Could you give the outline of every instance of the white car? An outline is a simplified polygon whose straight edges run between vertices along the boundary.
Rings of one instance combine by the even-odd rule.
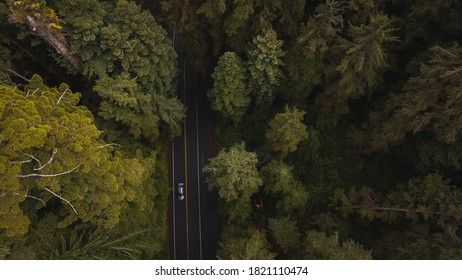
[[[182,182],[177,184],[177,196],[178,200],[184,200],[185,196],[185,192],[184,183],[183,184]]]

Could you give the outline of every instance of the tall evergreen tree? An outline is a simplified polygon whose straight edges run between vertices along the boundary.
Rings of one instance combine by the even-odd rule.
[[[249,90],[247,83],[247,72],[244,64],[239,56],[231,52],[225,52],[220,58],[217,66],[212,74],[214,81],[213,88],[208,93],[208,97],[211,102],[212,109],[213,109],[225,119],[231,119],[237,125],[240,121],[250,103]]]
[[[272,29],[265,29],[261,35],[257,35],[253,40],[248,53],[250,77],[250,84],[253,94],[256,98],[257,102],[263,101],[270,104],[274,98],[273,94],[275,87],[279,85],[280,81],[284,76],[281,68],[284,64],[281,58],[285,55],[285,51],[282,50],[283,41],[277,39],[277,33]]]
[[[237,144],[230,148],[220,151],[218,155],[210,160],[209,164],[203,168],[203,171],[208,174],[209,188],[212,189],[218,189],[218,192],[221,198],[228,202],[237,199],[248,200],[253,193],[257,192],[258,188],[262,183],[262,181],[258,173],[257,167],[258,159],[256,153],[246,151],[244,143]]]
[[[303,123],[303,119],[305,112],[295,108],[291,109],[286,105],[285,111],[276,115],[269,123],[269,127],[266,133],[266,139],[269,146],[274,152],[279,152],[283,158],[289,153],[294,151],[297,149],[297,145],[308,138],[307,126]]]
[[[304,244],[305,259],[314,259],[349,260],[368,260],[372,259],[371,252],[366,250],[359,244],[351,240],[341,242],[337,233],[328,237],[325,233],[314,231],[308,231]]]
[[[263,191],[269,194],[273,204],[275,205],[279,213],[290,213],[294,210],[302,210],[306,204],[308,197],[308,193],[303,186],[295,177],[292,172],[293,168],[280,161],[272,160],[261,169],[260,173],[264,183],[263,186]]]
[[[327,0],[326,2],[321,4],[316,7],[315,13],[301,29],[300,34],[297,39],[297,42],[303,46],[305,55],[311,58],[325,53],[333,42],[340,30],[340,26],[342,23],[343,19],[340,12],[342,11],[338,2],[334,0]]]
[[[90,0],[80,3],[65,0],[56,3],[58,12],[68,24],[68,34],[72,51],[80,56],[84,64],[84,75],[97,79],[95,90],[103,97],[101,115],[107,119],[114,119],[128,126],[135,136],[141,135],[155,140],[159,135],[159,127],[165,127],[166,133],[175,136],[179,134],[178,126],[184,117],[184,109],[178,99],[174,98],[176,67],[175,59],[176,55],[164,29],[156,23],[155,19],[148,11],[144,11],[133,2],[122,0],[112,2],[101,2]],[[147,117],[150,121],[146,122]]]
[[[462,69],[462,49],[457,43],[447,49],[436,45],[430,49],[430,57],[429,61],[421,65],[419,74],[410,78],[404,87],[401,94],[390,98],[385,109],[386,114],[392,116],[388,119],[384,119],[383,126],[379,126],[374,135],[372,146],[376,148],[386,148],[391,144],[401,140],[409,133],[415,134],[419,132],[426,131],[433,133],[439,140],[445,143],[454,143],[462,127],[462,115],[458,109],[461,105],[459,94],[462,88],[462,81],[459,74]]]
[[[264,232],[256,229],[250,229],[245,232],[245,236],[241,233],[239,237],[229,236],[224,236],[221,243],[217,253],[217,259],[228,260],[269,260],[274,259],[275,256],[276,255],[269,250],[269,245]]]

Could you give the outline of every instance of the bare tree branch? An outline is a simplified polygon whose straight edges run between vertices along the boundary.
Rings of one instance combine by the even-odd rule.
[[[34,95],[39,89],[40,88],[36,88],[31,94],[32,95]],[[29,95],[29,89],[26,95],[27,98]]]
[[[21,75],[15,71],[11,69],[7,69],[7,71],[13,74],[18,77],[19,77],[28,82],[30,82],[30,80],[25,77]]]
[[[69,201],[65,199],[60,195],[55,193],[49,189],[48,188],[44,188],[44,189],[52,194],[56,197],[62,200],[68,204],[73,210],[76,213],[74,214],[78,214],[78,213],[74,207],[70,202],[71,201]]]
[[[415,209],[411,209],[395,207],[385,207],[375,206],[371,207],[365,206],[352,206],[352,209],[368,209],[376,211],[380,211],[397,212],[407,213],[410,212],[414,212],[423,214],[424,211],[423,210]],[[438,211],[433,214],[437,215],[443,215],[443,213]]]
[[[32,159],[33,159],[39,163],[39,166],[41,166],[41,164],[40,160],[35,157],[32,155],[25,153],[24,154],[28,156]]]
[[[31,198],[39,201],[42,202],[45,207],[46,207],[46,204],[42,199],[29,195],[26,194],[25,197],[27,198]]]
[[[80,167],[80,164],[72,169],[67,171],[55,174],[45,174],[33,173],[25,175],[16,175],[17,178],[21,178],[36,177],[55,177],[60,176],[74,172],[74,171]]]
[[[39,171],[48,165],[52,163],[57,152],[57,151],[56,147],[53,151],[52,155],[48,161],[48,162],[43,165],[42,165],[37,168],[33,169],[35,171]]]
[[[62,94],[59,98],[55,106],[54,105],[53,111],[55,111],[61,100],[65,94],[68,90],[68,87]]]
[[[16,161],[12,161],[9,163],[13,164],[17,164],[17,163],[21,164],[28,163],[32,161],[32,159],[28,159],[30,160],[20,161],[21,162]]]
[[[121,147],[121,145],[116,143],[108,143],[110,144],[106,144],[98,147],[98,149],[99,149],[109,146],[116,146]]]

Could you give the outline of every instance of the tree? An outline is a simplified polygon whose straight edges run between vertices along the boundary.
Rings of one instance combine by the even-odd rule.
[[[62,30],[63,21],[58,16],[54,10],[46,5],[46,1],[42,0],[30,0],[16,1],[8,0],[7,3],[9,7],[11,21],[17,24],[22,24],[27,25],[31,33],[41,38],[63,58],[74,67],[75,70],[82,71],[82,65],[80,60],[72,53]]]
[[[372,259],[371,252],[366,250],[359,244],[352,240],[340,243],[338,233],[328,236],[324,232],[309,231],[306,236],[305,240],[304,257],[306,259],[319,259],[323,260],[327,259],[334,260],[368,260]]]
[[[283,158],[289,153],[294,151],[297,149],[297,145],[308,138],[307,126],[303,123],[303,119],[305,112],[295,108],[291,109],[286,105],[284,112],[276,114],[274,118],[270,120],[268,128],[265,135],[268,145],[275,152],[279,152]]]
[[[217,254],[217,259],[232,260],[270,260],[275,258],[275,254],[270,251],[268,242],[265,235],[262,231],[253,228],[246,230],[244,237],[240,237],[226,236],[222,237],[222,242],[220,242]],[[242,236],[242,233],[239,235]]]
[[[280,246],[284,253],[288,253],[289,248],[294,248],[299,244],[300,238],[300,234],[297,227],[296,221],[292,219],[288,216],[280,218],[270,218],[268,221],[268,226],[271,231],[276,243]]]
[[[124,202],[131,201],[135,198],[144,168],[138,160],[113,155],[112,151],[116,145],[112,143],[107,144],[99,138],[100,132],[93,123],[93,117],[86,107],[77,106],[80,98],[80,93],[73,93],[65,83],[56,88],[46,87],[38,75],[34,75],[23,92],[11,86],[0,85],[0,109],[1,115],[0,128],[0,172],[3,182],[0,188],[0,228],[4,229],[7,236],[23,235],[28,231],[30,220],[23,209],[43,209],[52,201],[58,205],[56,210],[60,217],[59,227],[65,227],[79,220],[107,228],[111,228],[118,223],[120,211]]]
[[[315,13],[301,29],[301,33],[297,39],[298,43],[303,46],[305,55],[310,58],[314,58],[318,55],[323,55],[328,49],[328,48],[332,43],[340,30],[340,26],[343,20],[339,3],[334,0],[329,0],[317,6],[315,10]]]
[[[284,41],[277,39],[277,34],[272,28],[263,30],[262,34],[255,37],[250,45],[248,53],[250,77],[250,84],[252,91],[256,98],[257,102],[266,101],[264,102],[271,103],[274,98],[273,93],[274,87],[279,85],[280,81],[284,76],[281,68],[284,64],[281,58],[286,54],[281,48]]]
[[[385,114],[391,117],[383,119],[383,126],[379,126],[373,133],[372,145],[374,149],[385,149],[404,138],[407,133],[415,133],[426,131],[433,133],[439,141],[449,144],[454,143],[462,127],[462,115],[457,108],[462,104],[458,94],[462,88],[462,80],[458,74],[462,69],[462,49],[457,43],[448,48],[437,46],[430,48],[430,58],[428,62],[421,65],[419,74],[409,79],[399,96],[394,96],[388,100],[385,110]]]
[[[338,94],[350,97],[361,96],[366,88],[372,88],[376,83],[379,71],[386,66],[386,55],[384,45],[387,42],[395,41],[398,39],[390,34],[397,29],[390,28],[390,23],[388,17],[382,14],[371,16],[369,25],[363,24],[359,26],[351,25],[348,30],[348,34],[351,40],[342,40],[340,46],[344,49],[346,54],[342,59],[336,69],[341,75],[339,82]]]
[[[258,162],[256,153],[246,151],[244,143],[236,144],[230,148],[220,151],[216,157],[210,159],[210,163],[203,168],[203,171],[208,174],[209,189],[217,189],[220,197],[227,202],[239,199],[240,200],[244,200],[249,199],[252,194],[258,191],[258,187],[261,186],[262,182],[256,166]]]
[[[343,115],[347,114],[349,110],[348,100],[352,99],[356,99],[362,96],[369,90],[373,89],[381,77],[382,72],[387,66],[387,57],[385,44],[390,42],[397,41],[397,37],[391,35],[396,29],[390,27],[390,22],[387,16],[383,14],[374,14],[366,13],[369,20],[358,25],[349,24],[347,34],[348,38],[337,38],[335,45],[331,48],[335,51],[331,55],[331,61],[324,74],[326,78],[325,86],[325,92],[319,96],[317,102],[321,105],[323,110],[331,114],[330,118],[335,117],[334,120]]]
[[[289,214],[291,210],[299,210],[305,207],[308,197],[308,193],[303,186],[293,175],[292,170],[293,168],[280,161],[272,160],[261,169],[260,173],[264,183],[263,189],[266,193],[271,194],[271,200],[276,201],[275,204],[279,213],[283,211]]]
[[[241,59],[237,54],[230,52],[225,52],[219,59],[217,66],[212,74],[214,81],[213,88],[208,93],[208,97],[211,102],[211,107],[225,119],[230,119],[237,125],[246,111],[250,103],[249,91],[247,83],[247,72],[244,64]]]
[[[130,78],[129,74],[125,72],[118,76],[114,79],[107,76],[97,80],[94,89],[105,101],[100,105],[100,116],[107,120],[114,119],[125,124],[130,128],[129,132],[137,138],[142,133],[153,138],[159,137],[159,116],[154,113],[152,95],[143,92],[137,83],[135,78]],[[145,118],[149,119],[149,122],[146,122]]]
[[[426,221],[434,225],[453,232],[457,231],[459,227],[459,223],[462,219],[462,206],[459,204],[462,199],[462,193],[457,187],[452,185],[440,175],[435,173],[431,173],[423,177],[418,177],[410,179],[407,185],[399,185],[398,190],[388,193],[380,193],[368,188],[363,188],[359,190],[352,188],[348,194],[338,189],[334,195],[334,199],[338,204],[342,212],[348,214],[354,211],[359,211],[362,217],[372,220],[377,219],[381,219],[389,221],[398,221],[405,218],[415,222],[419,222]]]
[[[176,70],[176,55],[165,30],[157,24],[154,18],[148,11],[144,11],[133,2],[122,0],[112,2],[100,2],[93,0],[80,3],[67,0],[56,3],[58,12],[68,24],[68,35],[73,53],[78,54],[83,62],[83,74],[97,80],[94,90],[102,96],[101,115],[107,119],[114,119],[128,126],[135,136],[143,136],[152,140],[158,138],[160,126],[172,137],[179,135],[179,124],[184,118],[185,111],[180,101],[174,97]],[[146,122],[147,117],[150,121]]]

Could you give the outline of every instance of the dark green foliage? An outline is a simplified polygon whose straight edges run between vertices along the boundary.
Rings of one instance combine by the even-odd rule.
[[[292,172],[292,168],[280,161],[273,160],[263,167],[260,172],[263,179],[263,190],[270,195],[273,204],[275,204],[279,213],[289,213],[293,210],[300,210],[305,206],[308,198],[308,193],[304,187],[294,176]]]
[[[326,52],[340,30],[340,26],[343,20],[339,3],[334,0],[328,0],[316,7],[315,14],[311,17],[307,23],[302,26],[301,33],[297,39],[297,42],[303,46],[305,55],[312,59],[318,55],[322,55]]]
[[[299,244],[300,234],[296,225],[296,221],[290,219],[290,217],[284,217],[282,218],[270,218],[268,222],[268,226],[271,231],[276,243],[280,246],[284,253],[287,253],[289,248],[294,248]]]
[[[392,36],[392,32],[396,30],[391,28],[388,17],[382,14],[371,16],[369,25],[363,24],[359,26],[349,25],[348,34],[349,40],[342,40],[339,47],[345,51],[345,55],[335,70],[341,73],[341,77],[337,94],[341,96],[354,97],[362,95],[366,88],[372,88],[377,82],[379,71],[386,66],[386,56],[384,43],[397,40],[397,37]]]
[[[173,95],[175,88],[176,65],[175,60],[176,55],[164,29],[156,23],[153,16],[147,11],[142,11],[140,7],[133,2],[120,0],[113,3],[90,0],[82,2],[62,1],[57,3],[59,12],[68,24],[70,42],[73,52],[79,54],[84,64],[83,74],[96,79],[95,91],[102,97],[102,103],[100,111],[101,116],[106,119],[114,119],[128,126],[131,133],[137,137],[141,135],[151,139],[156,139],[159,135],[159,129],[163,129],[171,137],[180,135],[179,123],[184,119],[184,110],[182,105]],[[145,122],[145,118],[150,118],[151,122]]]
[[[458,44],[454,44],[451,48],[444,48],[437,46],[430,48],[430,60],[421,66],[419,75],[410,78],[404,87],[400,95],[392,97],[387,103],[386,112],[390,117],[384,123],[379,133],[374,138],[373,146],[379,148],[385,148],[389,145],[401,140],[409,133],[415,134],[422,131],[428,131],[432,133],[441,141],[447,143],[454,143],[461,128],[462,116],[458,109],[461,101],[459,95],[462,85],[459,73],[462,69],[462,49]]]
[[[346,215],[357,209],[363,218],[374,219],[379,218],[394,222],[402,218],[406,218],[416,222],[427,221],[432,224],[446,230],[453,231],[458,231],[459,223],[462,218],[462,209],[461,205],[462,197],[462,192],[455,187],[451,185],[438,174],[430,174],[424,177],[420,177],[411,179],[408,184],[399,186],[398,190],[387,194],[375,193],[372,189],[364,188],[360,190],[352,189],[348,195],[340,191],[336,192],[335,197],[340,202],[342,210]]]

